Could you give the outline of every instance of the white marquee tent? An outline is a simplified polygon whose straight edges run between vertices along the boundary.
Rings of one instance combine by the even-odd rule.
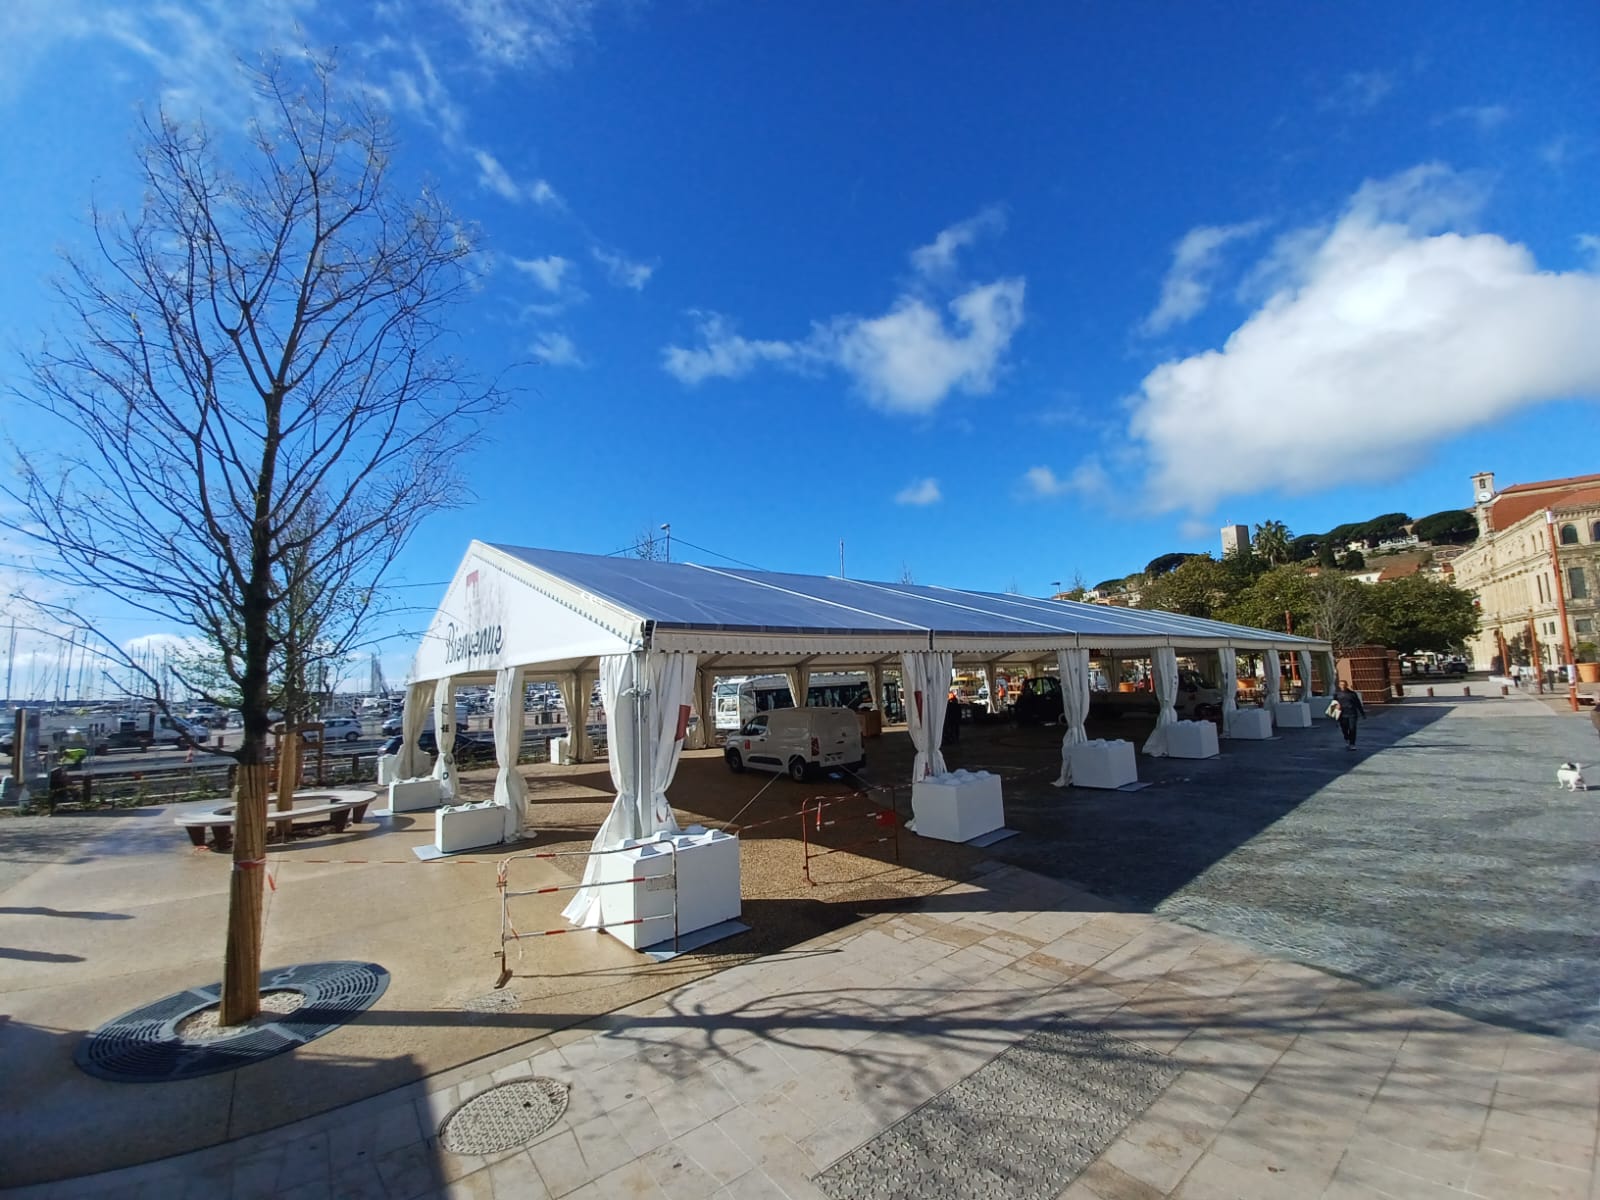
[[[1238,653],[1295,653],[1309,694],[1309,655],[1324,655],[1324,680],[1334,677],[1329,643],[1174,614],[943,588],[579,554],[472,542],[412,662],[400,772],[410,778],[421,764],[415,744],[431,699],[440,752],[433,773],[453,797],[454,690],[462,684],[491,684],[495,687],[496,801],[505,808],[504,837],[519,837],[525,815],[525,788],[514,766],[522,728],[521,703],[525,679],[559,681],[578,758],[586,759],[590,695],[598,679],[604,708],[609,762],[618,797],[595,842],[598,849],[677,827],[666,798],[693,709],[700,711],[699,737],[709,738],[712,725],[714,676],[785,672],[799,704],[812,671],[865,671],[879,704],[884,668],[900,671],[918,775],[942,773],[941,724],[953,667],[982,668],[991,679],[1004,670],[1057,668],[1062,681],[1067,729],[1062,748],[1084,739],[1090,658],[1150,657],[1161,714],[1145,752],[1165,754],[1166,729],[1176,718],[1177,656],[1217,655],[1224,699],[1224,731],[1232,708]],[[587,906],[582,892],[567,912],[577,920]]]

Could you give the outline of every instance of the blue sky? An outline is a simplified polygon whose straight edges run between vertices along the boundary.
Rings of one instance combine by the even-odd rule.
[[[482,233],[480,290],[453,317],[463,358],[517,388],[516,402],[468,465],[471,502],[425,521],[393,580],[428,609],[471,537],[605,554],[670,521],[677,556],[802,571],[851,575],[1043,593],[1079,574],[1091,585],[1172,550],[1216,550],[1221,524],[1279,519],[1301,533],[1398,509],[1417,516],[1470,503],[1469,473],[1492,469],[1501,484],[1594,471],[1600,382],[1600,9],[1593,4],[1095,5],[872,5],[440,0],[99,3],[23,0],[0,11],[0,103],[10,136],[1,144],[0,384],[20,387],[16,350],[35,346],[53,316],[45,282],[58,247],[83,245],[88,200],[128,203],[135,116],[159,102],[225,125],[242,117],[235,60],[278,47],[338,45],[342,77],[393,111],[404,174],[428,178]],[[165,633],[87,597],[123,637]],[[23,446],[38,438],[9,401],[0,423]],[[384,648],[392,675],[410,658],[403,636]]]

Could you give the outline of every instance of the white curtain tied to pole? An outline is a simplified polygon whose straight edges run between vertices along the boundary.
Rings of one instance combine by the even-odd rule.
[[[455,686],[453,677],[447,675],[436,682],[433,700],[434,728],[437,755],[432,772],[433,777],[440,781],[442,798],[447,802],[456,796],[457,773],[453,756],[453,749],[456,730],[455,701]]]
[[[1071,783],[1070,747],[1087,742],[1085,724],[1090,698],[1090,681],[1089,672],[1090,652],[1088,648],[1068,648],[1057,651],[1058,671],[1062,690],[1064,717],[1066,728],[1062,743],[1062,768],[1054,786],[1063,787]]]
[[[409,684],[402,712],[402,744],[399,752],[398,777],[402,779],[414,779],[422,776],[421,752],[416,745],[425,724],[435,685],[431,681]]]
[[[808,698],[810,671],[807,665],[802,664],[791,668],[787,668],[784,673],[788,683],[794,707],[799,708],[806,707]]]
[[[985,663],[985,677],[988,690],[987,709],[988,714],[999,714],[1002,710],[1002,703],[999,693],[999,687],[1001,676],[998,660]]]
[[[1276,727],[1278,723],[1278,709],[1281,699],[1281,664],[1279,652],[1274,648],[1269,648],[1265,653],[1263,689],[1264,701],[1271,725]]]
[[[560,675],[556,680],[561,696],[566,722],[569,751],[572,755],[572,761],[582,761],[578,756],[578,732],[581,727],[581,717],[579,707],[580,677],[574,672]]]
[[[609,812],[591,845],[592,852],[617,846],[627,839],[641,837],[638,802],[639,784],[638,731],[631,694],[635,688],[636,662],[643,655],[609,655],[601,658],[599,679],[607,729],[607,751],[611,778],[617,794]],[[574,925],[591,926],[599,924],[599,893],[589,886],[598,874],[600,860],[592,857],[587,860],[581,887],[562,913]]]
[[[1331,697],[1337,686],[1337,666],[1335,657],[1332,652],[1323,652],[1324,670],[1325,694]]]
[[[494,802],[505,809],[502,841],[512,841],[521,837],[527,809],[527,787],[517,767],[525,720],[525,673],[522,667],[500,668],[496,676],[493,716],[494,743],[498,767],[494,787]]]
[[[616,848],[629,839],[647,838],[659,831],[677,832],[678,827],[665,796],[678,764],[694,687],[695,657],[692,653],[639,653],[602,657],[600,677],[602,700],[605,709],[610,772],[617,794],[612,807],[590,847],[594,851]],[[598,890],[590,887],[599,871],[599,858],[589,858],[580,889],[562,913],[572,924],[595,927],[600,919]]]
[[[1222,694],[1222,737],[1230,736],[1234,717],[1238,710],[1237,701],[1238,682],[1237,673],[1237,654],[1232,647],[1225,647],[1218,650],[1219,672],[1220,676],[1219,687]]]
[[[949,772],[941,752],[942,733],[953,669],[953,654],[949,652],[919,651],[902,654],[902,701],[905,708],[908,728],[916,752],[913,765],[913,782],[933,775],[943,775]]]
[[[714,746],[716,708],[715,695],[716,676],[711,671],[699,670],[694,674],[694,707],[699,719],[693,736],[690,740],[690,748],[703,749]]]
[[[680,829],[665,795],[678,766],[684,745],[695,687],[695,655],[691,653],[656,653],[651,654],[647,660],[649,689],[645,729],[648,737],[650,789],[647,808],[641,804],[642,823],[647,835],[664,830],[676,833]]]
[[[1175,706],[1179,678],[1176,651],[1171,647],[1158,647],[1152,653],[1152,665],[1157,697],[1160,705],[1155,728],[1143,747],[1144,753],[1151,756],[1167,756],[1169,727],[1177,722]]]
[[[1301,680],[1300,701],[1309,702],[1313,696],[1312,679],[1312,667],[1311,652],[1307,650],[1301,650],[1296,653]]]

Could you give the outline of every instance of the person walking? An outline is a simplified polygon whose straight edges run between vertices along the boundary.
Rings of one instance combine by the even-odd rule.
[[[1347,751],[1356,750],[1356,742],[1359,719],[1365,715],[1364,706],[1359,693],[1352,689],[1348,681],[1341,680],[1332,698],[1339,704],[1338,723],[1345,739]]]

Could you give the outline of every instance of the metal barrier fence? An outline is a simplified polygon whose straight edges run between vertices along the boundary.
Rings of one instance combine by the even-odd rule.
[[[830,799],[819,797],[802,802],[800,814],[804,878],[809,886],[817,886],[811,875],[811,860],[866,846],[892,844],[895,863],[900,863],[899,828],[901,823],[895,801],[897,789],[891,786],[875,786],[845,797]],[[836,829],[869,820],[876,829],[889,832],[861,838],[839,845],[823,845],[816,840],[825,829]],[[845,813],[836,810],[864,803],[867,807],[863,810]],[[874,801],[872,793],[887,793],[888,805]],[[835,815],[824,821],[824,810],[835,809]]]
[[[671,852],[670,873],[666,875],[635,876],[625,879],[600,882],[556,885],[514,891],[509,885],[509,874],[512,863],[523,860],[549,860],[568,858],[594,859],[613,854],[636,851],[638,847],[620,847],[598,851],[542,852],[512,855],[500,861],[497,868],[497,888],[501,896],[500,969],[494,988],[503,988],[513,976],[505,951],[507,942],[519,942],[519,961],[522,940],[586,932],[603,933],[609,930],[659,920],[671,920],[674,952],[679,946],[679,926],[676,843],[669,841],[648,844],[667,848]],[[517,930],[511,918],[510,902],[513,898],[571,892],[586,888],[657,883],[662,880],[670,880],[671,913],[636,918],[607,925],[562,928],[525,932]]]

